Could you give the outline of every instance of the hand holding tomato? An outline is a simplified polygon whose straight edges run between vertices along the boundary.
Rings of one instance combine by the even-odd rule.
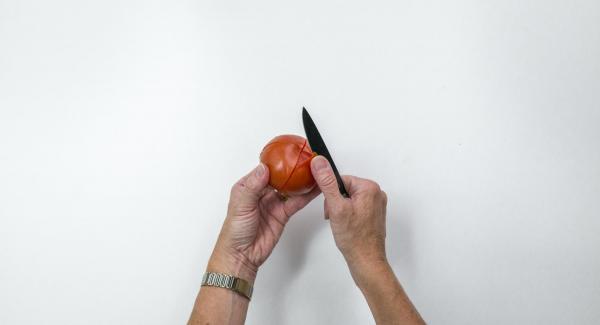
[[[315,181],[312,175],[310,165],[311,159],[317,154],[313,153],[306,139],[302,137],[294,135],[282,135],[274,138],[264,147],[260,155],[260,161],[266,165],[270,171],[270,176],[269,185],[275,189],[285,197],[304,194],[310,192],[315,186]]]
[[[258,268],[270,254],[278,241],[290,217],[305,206],[321,192],[316,186],[309,192],[282,200],[275,191],[267,186],[271,176],[268,168],[262,163],[232,186],[227,216],[207,268],[211,271],[232,274],[253,282]]]

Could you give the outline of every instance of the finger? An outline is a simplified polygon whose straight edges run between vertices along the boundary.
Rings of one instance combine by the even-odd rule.
[[[354,184],[356,179],[360,179],[358,177],[350,175],[341,175],[342,181],[343,181],[346,188],[351,198],[352,196],[352,195],[355,191],[354,187],[356,186]]]
[[[326,200],[332,201],[336,201],[343,200],[343,198],[339,191],[338,185],[335,176],[331,167],[328,161],[325,157],[321,156],[317,156],[312,159],[311,164],[311,168],[312,174],[318,186],[324,195]]]
[[[387,213],[387,207],[388,197],[386,192],[382,190],[381,193],[382,193],[383,205],[383,215],[385,216]]]
[[[356,194],[360,192],[364,191],[367,184],[372,183],[372,181],[371,180],[355,176],[349,175],[342,175],[342,178],[347,190],[350,195],[351,198]]]
[[[264,164],[260,163],[257,167],[248,174],[242,178],[233,186],[231,196],[232,203],[236,203],[241,207],[252,207],[256,205],[258,201],[265,193],[269,178],[269,171]]]
[[[315,186],[310,192],[299,196],[295,196],[291,197],[283,203],[285,211],[288,216],[292,215],[304,207],[321,193],[320,187]]]
[[[381,190],[378,184],[372,180],[348,175],[343,175],[342,178],[351,197],[356,194],[363,192],[378,192]]]

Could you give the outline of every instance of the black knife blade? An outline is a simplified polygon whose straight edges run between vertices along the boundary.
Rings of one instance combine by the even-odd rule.
[[[337,181],[338,187],[340,192],[344,197],[349,198],[350,196],[345,187],[341,177],[331,156],[316,126],[306,109],[303,107],[302,115],[303,123],[308,142],[313,152],[323,156],[328,160],[332,168]]]

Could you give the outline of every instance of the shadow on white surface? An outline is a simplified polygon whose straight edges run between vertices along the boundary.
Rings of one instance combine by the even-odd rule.
[[[287,225],[283,235],[272,256],[267,261],[268,265],[264,269],[263,274],[259,274],[258,281],[260,302],[250,308],[253,309],[265,309],[258,312],[262,315],[269,315],[269,319],[260,319],[261,324],[286,324],[286,306],[291,305],[286,303],[289,297],[288,289],[306,266],[307,253],[312,241],[320,228],[329,226],[323,220],[323,206],[317,202],[313,202],[292,217]],[[249,313],[253,313],[251,309]]]

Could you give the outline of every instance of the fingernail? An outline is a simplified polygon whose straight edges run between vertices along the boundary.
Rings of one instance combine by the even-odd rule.
[[[312,165],[315,171],[318,171],[328,167],[328,163],[327,159],[321,156],[318,156],[314,158],[313,159]]]
[[[265,169],[264,165],[262,163],[258,165],[255,170],[255,174],[257,177],[261,177],[264,173]]]

